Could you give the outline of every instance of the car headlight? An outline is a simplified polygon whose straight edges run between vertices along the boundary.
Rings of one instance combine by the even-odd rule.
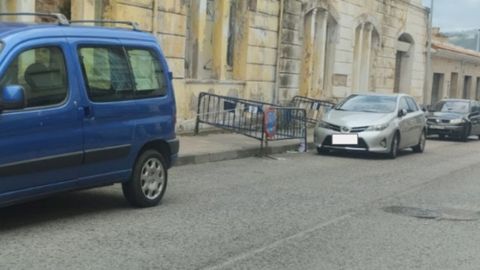
[[[330,126],[327,122],[321,121],[318,122],[318,127],[325,128],[329,128]]]
[[[450,124],[460,124],[465,123],[465,120],[463,119],[452,119],[451,121],[450,119]]]
[[[386,123],[384,124],[376,125],[368,127],[366,130],[367,131],[382,131],[389,127],[390,123]]]

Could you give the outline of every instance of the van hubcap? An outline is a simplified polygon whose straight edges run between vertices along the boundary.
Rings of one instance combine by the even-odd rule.
[[[164,186],[164,171],[163,166],[159,159],[155,158],[149,158],[144,164],[141,171],[141,185],[142,191],[146,198],[153,200],[160,196]]]

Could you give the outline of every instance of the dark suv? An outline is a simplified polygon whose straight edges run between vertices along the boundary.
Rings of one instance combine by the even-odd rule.
[[[62,15],[57,15],[59,24],[0,23],[0,206],[57,192],[122,183],[124,193],[129,202],[136,206],[144,207],[157,205],[165,193],[167,182],[167,171],[175,162],[180,146],[175,134],[176,112],[174,93],[168,65],[155,37],[149,34],[129,29],[77,26],[70,24]]]

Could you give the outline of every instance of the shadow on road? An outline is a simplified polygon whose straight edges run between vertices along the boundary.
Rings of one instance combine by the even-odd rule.
[[[130,209],[130,207],[124,199],[121,192],[107,192],[101,189],[94,189],[83,191],[66,193],[57,195],[43,199],[33,201],[4,208],[0,208],[0,233],[10,230],[16,230],[20,228],[50,222],[58,222],[58,220],[66,219],[86,215],[97,215],[103,212],[109,212],[113,210]]]

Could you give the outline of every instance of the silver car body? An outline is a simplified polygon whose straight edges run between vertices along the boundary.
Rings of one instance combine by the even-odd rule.
[[[315,128],[314,139],[317,148],[322,149],[365,151],[379,153],[389,153],[391,149],[393,137],[397,132],[400,136],[399,149],[402,149],[418,145],[421,139],[422,134],[426,129],[426,121],[425,114],[411,96],[403,94],[388,95],[382,94],[354,94],[357,96],[388,96],[396,98],[396,106],[395,110],[389,113],[378,113],[366,112],[344,111],[338,110],[334,108],[325,114],[320,124]],[[358,134],[358,145],[333,145],[331,137],[335,134]],[[407,114],[403,116],[399,116],[399,112],[404,104],[402,99],[410,99],[416,104],[416,110],[407,110]],[[371,130],[376,127],[381,127],[376,130]],[[384,126],[384,130],[379,130]]]

